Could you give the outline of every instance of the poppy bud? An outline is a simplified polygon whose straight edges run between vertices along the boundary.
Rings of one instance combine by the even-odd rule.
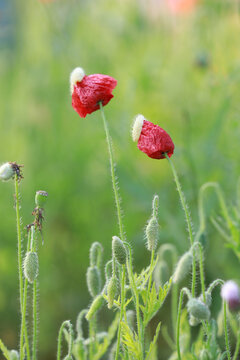
[[[107,282],[111,279],[112,275],[112,260],[110,260],[106,263],[105,268],[105,277]]]
[[[46,202],[48,195],[49,194],[45,191],[37,191],[35,197],[35,202],[36,206],[41,207],[39,208],[44,208],[44,206]]]
[[[180,283],[190,271],[191,270],[192,260],[192,255],[191,251],[188,251],[181,257],[177,264],[175,271],[173,275],[173,283]]]
[[[210,312],[208,306],[204,303],[198,299],[194,298],[193,298],[189,300],[187,304],[187,307],[189,314],[200,320],[208,320],[210,316]]]
[[[94,297],[96,296],[100,293],[101,289],[101,276],[99,270],[96,266],[92,267],[89,267],[87,271],[87,284],[89,292],[93,298]]]
[[[25,278],[30,282],[28,283],[33,283],[36,278],[37,278],[39,269],[38,256],[36,252],[28,252],[25,257],[23,265],[24,269],[24,274]]]
[[[99,294],[93,301],[88,312],[87,311],[86,318],[89,322],[91,319],[96,313],[103,305],[105,301],[103,295],[101,294]]]
[[[103,249],[101,244],[98,242],[94,242],[91,247],[90,250],[90,263],[91,267],[97,266],[98,268],[101,262],[102,254]]]
[[[116,277],[112,277],[109,282],[107,288],[108,306],[109,309],[111,309],[114,303],[114,301],[117,297],[119,293],[119,282],[117,278]]]
[[[205,302],[208,307],[210,307],[212,302],[212,297],[210,293],[208,292],[205,293],[205,297],[206,301]],[[199,298],[200,301],[204,302],[202,293]]]
[[[201,321],[192,315],[190,315],[189,318],[189,322],[190,326],[194,327],[200,324],[201,322]]]
[[[15,173],[14,168],[12,165],[12,163],[8,162],[6,163],[1,165],[0,168],[0,180],[6,181],[10,179],[14,176]]]
[[[236,310],[240,308],[240,290],[236,282],[235,282],[231,280],[226,282],[225,283],[221,289],[221,296],[224,301],[228,304],[230,310]]]
[[[152,217],[149,221],[146,228],[147,247],[148,251],[152,251],[156,249],[159,236],[159,225],[157,220],[156,217]]]
[[[112,241],[112,246],[113,256],[115,257],[119,264],[123,265],[127,263],[126,262],[127,254],[126,249],[121,239],[116,236],[113,236]]]
[[[9,353],[10,360],[19,360],[19,355],[18,351],[14,350],[11,350]]]
[[[160,127],[146,120],[143,115],[137,115],[132,129],[132,135],[133,141],[138,142],[138,148],[147,155],[151,158],[158,159],[164,159],[166,152],[170,158],[174,151],[174,146],[173,142],[171,138],[167,132]]]

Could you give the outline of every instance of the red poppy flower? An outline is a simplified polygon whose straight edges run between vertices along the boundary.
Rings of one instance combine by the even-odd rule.
[[[151,158],[156,159],[164,159],[166,152],[170,158],[174,151],[174,144],[171,138],[165,130],[158,126],[146,120],[143,115],[138,115],[135,120],[132,131],[132,137],[135,142],[138,142],[138,146],[139,150],[140,150],[146,154]]]
[[[72,105],[75,111],[83,118],[100,108],[99,101],[104,106],[113,98],[112,91],[117,85],[117,80],[109,76],[100,74],[95,74],[86,76],[82,68],[77,68],[73,70],[70,76],[70,80],[72,97]]]

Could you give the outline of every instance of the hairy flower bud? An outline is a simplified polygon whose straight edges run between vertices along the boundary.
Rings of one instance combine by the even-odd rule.
[[[103,305],[105,301],[103,295],[101,294],[99,294],[93,301],[88,312],[87,311],[86,318],[89,322],[91,319],[96,313]]]
[[[200,320],[208,320],[210,316],[210,312],[208,306],[204,303],[198,299],[194,298],[193,298],[189,300],[187,304],[187,307],[189,314]]]
[[[33,283],[35,279],[36,279],[38,275],[39,267],[38,256],[36,252],[27,252],[24,261],[23,266],[24,270],[24,274],[25,278],[30,282],[28,283]]]
[[[99,242],[95,242],[91,245],[90,252],[90,263],[91,267],[97,266],[98,267],[100,266],[102,258],[103,247],[102,246]]]
[[[158,214],[159,202],[159,197],[158,195],[154,195],[154,197],[152,203],[153,216],[157,218]]]
[[[19,360],[19,355],[18,351],[14,350],[10,350],[12,351],[9,351],[9,354],[10,360]]]
[[[101,289],[101,277],[99,269],[95,266],[93,267],[89,267],[87,271],[87,284],[89,292],[93,298],[94,297],[96,296],[100,293]]]
[[[180,283],[190,271],[191,270],[192,260],[192,255],[191,251],[188,251],[180,258],[177,264],[175,271],[173,275],[173,283]]]
[[[126,264],[127,255],[126,248],[123,243],[121,239],[116,236],[113,236],[112,241],[112,246],[113,256],[115,257],[119,264],[123,265]]]
[[[153,216],[149,221],[146,228],[147,247],[148,251],[152,251],[156,249],[159,236],[159,225],[157,220],[156,217]]]
[[[41,207],[39,208],[44,208],[44,206],[46,202],[48,195],[49,194],[45,191],[39,190],[41,191],[37,191],[35,197],[35,202],[36,206]]]
[[[3,164],[0,166],[0,180],[6,181],[10,179],[14,176],[15,173],[14,168],[12,165],[12,163],[8,162]]]
[[[108,308],[111,309],[114,303],[114,301],[117,297],[119,293],[119,282],[118,280],[115,276],[111,278],[108,284],[107,289],[108,304]]]

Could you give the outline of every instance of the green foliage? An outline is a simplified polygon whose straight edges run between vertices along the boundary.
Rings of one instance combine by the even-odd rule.
[[[141,344],[139,340],[138,335],[133,331],[132,331],[126,323],[122,322],[121,325],[122,329],[123,343],[126,347],[130,355],[132,360],[139,360],[141,357],[141,352],[142,352],[141,348]]]
[[[7,360],[10,360],[10,357],[9,352],[7,348],[4,344],[0,338],[0,349]]]

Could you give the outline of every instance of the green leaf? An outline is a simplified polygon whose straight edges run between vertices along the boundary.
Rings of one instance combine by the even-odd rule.
[[[141,344],[136,333],[131,331],[131,330],[127,324],[123,322],[121,322],[122,335],[123,339],[123,344],[127,347],[128,351],[131,356],[131,360],[139,360],[139,359],[141,356]]]
[[[9,352],[7,348],[4,344],[0,338],[0,349],[7,360],[10,360],[10,357]]]
[[[154,348],[156,344],[156,342],[158,338],[159,333],[160,331],[161,323],[160,321],[156,329],[154,338],[153,339],[153,340],[150,345],[148,352],[146,356],[146,360],[151,360],[151,355]]]

